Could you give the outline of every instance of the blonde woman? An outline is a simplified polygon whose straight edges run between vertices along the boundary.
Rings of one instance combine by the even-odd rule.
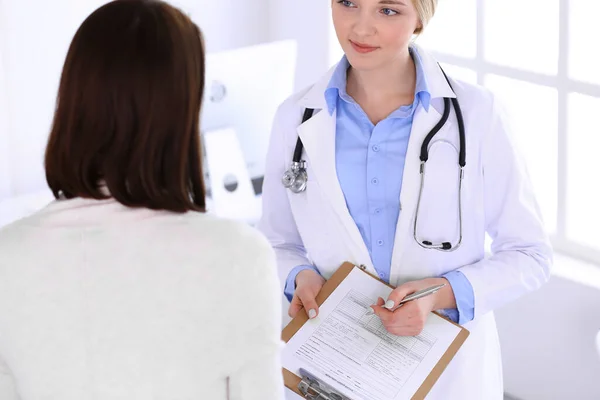
[[[431,391],[429,399],[502,399],[503,392],[500,350],[493,310],[539,287],[547,281],[552,260],[552,252],[526,170],[510,136],[494,96],[485,89],[447,77],[435,59],[413,41],[433,17],[437,0],[336,0],[331,3],[334,26],[345,55],[333,69],[314,84],[283,102],[274,121],[263,194],[264,215],[260,225],[276,251],[280,276],[289,304],[290,317],[304,311],[312,318],[318,317],[317,292],[343,261],[350,261],[397,287],[387,299],[380,299],[372,308],[389,332],[401,336],[419,335],[430,312],[436,310],[466,327],[472,334]],[[394,312],[388,311],[409,293],[445,282],[446,286],[436,294],[411,302]],[[492,255],[485,257],[484,241],[486,233],[493,239]]]

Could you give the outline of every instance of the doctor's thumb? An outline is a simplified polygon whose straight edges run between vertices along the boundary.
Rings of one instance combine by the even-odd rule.
[[[312,293],[299,294],[301,302],[302,300],[303,307],[307,314],[309,319],[313,319],[318,315],[319,309],[318,305],[314,296]]]
[[[385,308],[390,309],[394,308],[402,300],[409,294],[415,292],[415,289],[409,282],[398,287],[391,292],[384,306]]]

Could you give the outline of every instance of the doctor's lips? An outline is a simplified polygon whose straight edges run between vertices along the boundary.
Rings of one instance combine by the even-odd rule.
[[[369,45],[352,41],[351,39],[350,42],[355,51],[359,52],[360,53],[369,53],[374,51],[378,49],[378,47],[369,46]]]

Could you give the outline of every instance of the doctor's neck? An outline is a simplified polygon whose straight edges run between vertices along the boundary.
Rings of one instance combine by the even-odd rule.
[[[383,64],[379,67],[371,69],[360,69],[349,67],[347,75],[347,92],[351,96],[359,103],[366,102],[370,103],[391,102],[395,103],[397,102],[411,104],[414,96],[416,81],[416,72],[414,62],[407,48],[403,53],[389,62]]]

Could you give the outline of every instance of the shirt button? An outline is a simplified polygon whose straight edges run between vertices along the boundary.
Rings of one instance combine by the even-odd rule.
[[[372,145],[372,150],[375,152],[379,152],[380,148],[378,145],[374,145],[373,147]]]
[[[379,208],[378,208],[374,210],[375,214],[377,214],[377,215],[381,213],[382,210]]]
[[[379,181],[378,180],[377,178],[373,178],[371,181],[371,182],[373,185],[377,185]]]
[[[383,246],[384,242],[383,240],[378,240],[377,243],[379,246]]]

